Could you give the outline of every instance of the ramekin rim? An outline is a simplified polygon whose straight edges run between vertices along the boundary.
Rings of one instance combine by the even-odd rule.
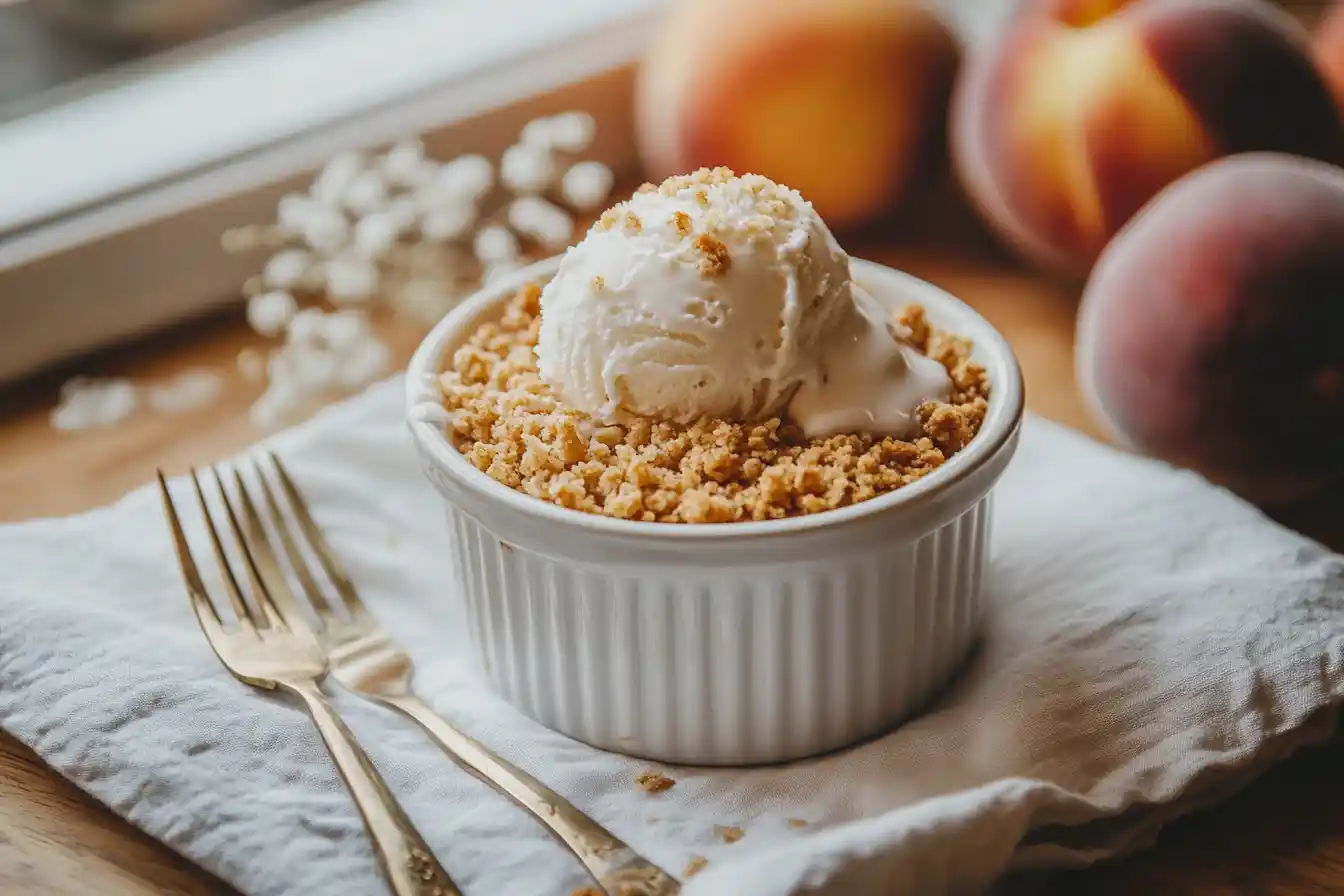
[[[475,292],[442,318],[421,341],[406,368],[406,420],[416,443],[441,471],[484,500],[504,504],[511,510],[573,530],[585,530],[588,534],[693,543],[722,538],[737,540],[779,537],[845,525],[874,515],[917,511],[911,506],[927,502],[989,463],[1015,435],[1024,413],[1024,381],[1018,360],[1004,337],[975,310],[940,287],[898,269],[852,256],[856,279],[864,267],[902,280],[957,313],[978,321],[989,339],[977,338],[974,342],[1004,365],[1004,383],[995,382],[986,418],[975,438],[944,465],[913,483],[859,503],[815,513],[772,520],[698,524],[634,521],[566,508],[522,493],[496,481],[470,463],[451,443],[441,425],[411,416],[411,409],[424,398],[426,379],[437,375],[448,342],[462,324],[492,304],[500,302],[530,281],[543,281],[553,275],[564,253],[539,260]]]

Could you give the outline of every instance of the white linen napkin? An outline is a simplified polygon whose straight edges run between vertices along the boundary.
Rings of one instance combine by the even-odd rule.
[[[976,893],[1011,868],[1078,865],[1140,847],[1170,818],[1231,791],[1296,748],[1328,736],[1344,681],[1344,558],[1267,520],[1258,511],[1194,476],[1120,454],[1038,418],[1028,418],[1021,447],[997,494],[986,636],[969,666],[927,714],[878,739],[822,758],[755,770],[666,768],[677,785],[656,796],[637,790],[633,777],[651,765],[577,744],[526,719],[490,693],[468,651],[459,603],[449,585],[440,501],[420,476],[402,420],[401,385],[394,379],[270,441],[287,462],[372,609],[418,661],[417,689],[446,717],[556,789],[677,876],[695,854],[709,859],[686,894]],[[147,487],[100,511],[0,528],[0,725],[122,816],[249,894],[364,895],[383,891],[358,816],[306,716],[289,701],[260,693],[233,680],[212,655],[188,607],[154,488]],[[522,812],[453,765],[411,723],[338,691],[336,701],[443,862],[468,895],[565,896],[588,881],[575,861]],[[742,840],[725,844],[719,826],[741,827]],[[189,536],[202,538],[199,517],[190,513]]]

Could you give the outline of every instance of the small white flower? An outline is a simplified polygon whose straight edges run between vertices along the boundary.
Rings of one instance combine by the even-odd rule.
[[[474,205],[462,203],[455,205],[447,205],[428,211],[421,220],[420,228],[425,239],[432,243],[439,243],[457,239],[467,234],[476,222],[478,213]]]
[[[312,218],[315,209],[324,208],[324,204],[306,195],[294,193],[283,196],[278,202],[276,221],[280,229],[291,235],[300,235],[305,233],[308,221]]]
[[[520,135],[520,143],[539,150],[573,153],[581,152],[591,144],[596,132],[596,124],[592,116],[582,112],[570,112],[532,120],[524,127]]]
[[[301,396],[290,379],[282,379],[278,380],[273,377],[270,386],[249,409],[249,418],[254,425],[266,430],[274,429],[286,422],[288,418],[296,412],[302,401]]]
[[[281,290],[273,290],[252,297],[247,301],[246,316],[249,326],[260,335],[272,337],[282,332],[294,316],[297,306],[295,299],[289,292]]]
[[[294,314],[286,328],[286,339],[289,344],[306,344],[319,341],[325,314],[320,308],[305,308]],[[276,365],[283,367],[285,362],[280,353],[275,353],[271,356],[268,373],[273,380],[276,375]]]
[[[423,183],[432,173],[434,164],[425,158],[423,143],[418,139],[413,138],[400,141],[390,148],[380,161],[380,169],[388,182],[395,185],[413,187]]]
[[[361,154],[354,152],[342,152],[330,159],[316,177],[310,188],[309,194],[324,204],[333,205],[341,202],[351,182],[364,170],[365,160]]]
[[[614,174],[608,166],[600,162],[588,161],[574,164],[564,174],[561,181],[561,194],[565,202],[575,209],[581,211],[588,211],[598,208],[607,199],[614,184]]]
[[[351,255],[346,255],[329,260],[326,265],[327,295],[333,304],[342,305],[362,303],[374,297],[379,287],[379,273],[377,267],[367,259]]]
[[[368,170],[362,172],[350,181],[342,195],[342,202],[346,208],[358,215],[363,215],[383,209],[387,202],[387,187],[382,175],[376,170]]]
[[[53,428],[65,431],[75,431],[116,424],[132,416],[138,404],[138,395],[133,382],[123,378],[101,379],[78,377],[69,381],[62,387],[60,404],[51,412],[50,421]]]
[[[549,150],[519,143],[507,148],[501,157],[500,170],[500,182],[512,192],[523,194],[543,192],[551,183],[557,174],[555,161]]]
[[[415,198],[425,212],[448,206],[460,207],[465,205],[473,206],[490,192],[494,182],[494,170],[489,161],[482,156],[468,155],[449,162],[439,167],[431,179],[415,191]]]
[[[344,310],[324,315],[319,327],[319,336],[331,350],[337,352],[344,352],[353,348],[370,336],[367,319],[361,312],[354,310]]]
[[[508,228],[496,224],[480,229],[473,242],[473,250],[478,259],[485,265],[515,261],[520,253],[517,239]]]
[[[309,252],[302,249],[286,249],[277,253],[269,259],[263,269],[262,280],[266,287],[276,290],[288,290],[299,286],[304,280],[313,260]]]
[[[549,248],[560,248],[570,241],[573,231],[573,220],[564,210],[542,198],[534,196],[525,196],[515,200],[508,208],[508,220],[513,229]]]
[[[385,255],[397,241],[399,234],[399,228],[389,211],[372,213],[356,222],[353,243],[357,252],[367,259],[378,259]]]
[[[596,124],[592,116],[583,112],[570,112],[551,117],[549,125],[549,133],[553,148],[570,153],[580,153],[591,144],[596,132]]]
[[[328,206],[315,206],[304,223],[303,234],[304,240],[311,249],[322,254],[330,254],[342,248],[348,238],[350,229],[348,221],[342,213],[336,209]]]
[[[217,373],[206,370],[188,370],[163,383],[149,388],[149,403],[154,410],[167,414],[181,413],[203,407],[215,399],[223,390],[223,378]]]
[[[529,121],[520,132],[519,143],[535,149],[548,152],[554,149],[552,121],[551,117],[543,116]]]

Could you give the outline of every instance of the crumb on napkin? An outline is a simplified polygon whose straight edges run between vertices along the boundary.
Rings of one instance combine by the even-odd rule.
[[[731,826],[715,825],[715,832],[726,843],[734,843],[742,839],[745,833],[741,827],[735,826]]]
[[[636,784],[647,793],[658,793],[668,790],[676,784],[675,780],[657,772],[643,772],[636,777]]]

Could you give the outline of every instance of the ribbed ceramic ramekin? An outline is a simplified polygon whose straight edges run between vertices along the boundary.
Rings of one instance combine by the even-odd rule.
[[[992,383],[990,410],[976,439],[942,468],[911,486],[853,506],[789,520],[697,525],[631,522],[564,509],[511,490],[478,471],[453,448],[440,424],[411,411],[410,426],[423,470],[445,500],[453,574],[484,669],[499,694],[542,724],[597,747],[669,762],[699,764],[751,764],[789,760],[838,748],[888,729],[920,707],[958,668],[977,634],[990,531],[990,494],[1016,447],[1024,397],[1018,364],[1003,338],[971,308],[923,281],[876,264],[854,260],[854,275],[879,300],[894,308],[919,301],[935,326],[970,337]],[[455,348],[523,283],[549,279],[559,262],[553,257],[468,299],[429,334],[409,365],[406,391],[410,410],[435,396],[429,383]]]

